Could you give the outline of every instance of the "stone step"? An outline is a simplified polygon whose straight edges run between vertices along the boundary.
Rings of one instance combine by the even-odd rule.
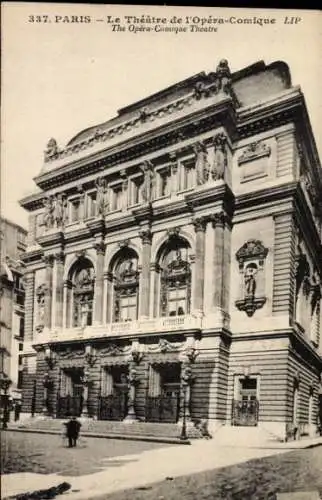
[[[100,421],[80,418],[83,432],[90,432],[100,434],[110,434],[131,436],[145,436],[171,438],[179,438],[182,428],[181,424],[161,423],[137,422],[129,422],[131,423],[112,421]],[[63,432],[65,419],[42,418],[36,417],[27,419],[22,422],[11,426],[13,427],[38,430],[59,431]],[[200,433],[194,426],[187,426],[187,435],[192,438],[197,438],[201,437]]]

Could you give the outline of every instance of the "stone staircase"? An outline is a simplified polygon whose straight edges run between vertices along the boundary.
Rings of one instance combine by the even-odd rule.
[[[164,423],[133,422],[129,423],[114,421],[93,420],[80,418],[79,420],[82,425],[81,432],[90,435],[96,435],[110,437],[125,438],[145,438],[152,441],[173,440],[179,440],[182,428],[180,424]],[[63,423],[68,419],[57,419],[42,417],[31,417],[20,422],[12,423],[9,425],[9,429],[13,429],[38,432],[58,433],[62,433],[64,429]],[[187,426],[187,434],[189,438],[198,438],[202,437],[200,431],[192,426]]]

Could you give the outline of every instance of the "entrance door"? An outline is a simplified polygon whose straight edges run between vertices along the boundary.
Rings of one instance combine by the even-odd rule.
[[[157,380],[158,387],[154,387],[155,395],[147,397],[146,412],[146,417],[147,421],[154,422],[177,423],[179,416],[180,394],[180,377],[181,367],[179,363],[175,363],[171,364],[153,366],[154,377],[153,375],[154,383]],[[153,383],[151,379],[149,383]]]
[[[82,381],[83,377],[83,368],[73,368],[62,371],[61,382],[60,394],[58,401],[57,416],[60,418],[64,418],[68,416],[75,416],[79,417],[81,415],[83,406],[83,393],[84,389]]]
[[[239,390],[238,399],[233,401],[233,425],[240,426],[256,426],[258,421],[258,411],[257,388],[257,379],[255,378],[247,377],[239,380]]]
[[[108,376],[111,377],[111,385],[112,393],[105,396],[100,396],[100,403],[99,418],[103,420],[115,420],[120,421],[126,418],[128,406],[128,366],[114,366],[109,369]]]

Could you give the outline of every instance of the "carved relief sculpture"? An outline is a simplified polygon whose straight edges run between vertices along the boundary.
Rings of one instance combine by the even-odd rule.
[[[239,264],[239,270],[241,278],[241,282],[242,286],[241,291],[241,297],[234,303],[239,310],[245,311],[250,318],[254,314],[256,310],[262,307],[266,301],[264,282],[264,263],[269,250],[259,240],[251,239],[246,242],[236,253],[236,258]]]

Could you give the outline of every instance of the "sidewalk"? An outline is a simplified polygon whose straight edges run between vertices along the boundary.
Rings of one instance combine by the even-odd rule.
[[[65,477],[52,474],[46,475],[23,473],[4,475],[2,479],[3,497],[12,496],[19,493],[55,486],[65,481],[71,484],[70,492],[66,494],[70,500],[88,500],[93,497],[121,490],[138,487],[160,481],[168,477],[176,477],[241,463],[254,458],[259,458],[287,452],[296,449],[322,445],[322,437],[287,443],[270,444],[254,447],[242,447],[218,446],[214,440],[192,442],[191,446],[182,446],[178,445],[173,447],[147,451],[139,455],[107,458],[101,471],[90,475],[75,477]],[[124,461],[124,465],[116,467],[112,465],[117,461]]]

